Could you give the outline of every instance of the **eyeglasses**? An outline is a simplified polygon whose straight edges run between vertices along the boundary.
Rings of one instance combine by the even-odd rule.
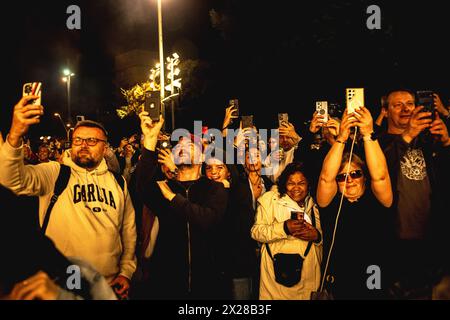
[[[75,137],[77,138],[73,138],[72,143],[73,145],[78,146],[83,144],[83,141],[86,141],[87,145],[90,146],[95,146],[99,141],[104,142],[108,142],[105,140],[94,138],[85,138]]]
[[[362,170],[354,170],[350,172],[349,173],[350,177],[353,179],[357,179],[362,177],[363,175],[363,174]],[[341,173],[343,174],[339,174],[336,176],[336,180],[337,182],[341,182],[345,181],[347,174],[347,173]]]

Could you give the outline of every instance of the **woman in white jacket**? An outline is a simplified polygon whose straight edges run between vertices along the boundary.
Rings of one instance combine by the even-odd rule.
[[[321,271],[320,267],[322,258],[322,239],[319,213],[317,207],[309,193],[309,183],[303,165],[299,163],[290,163],[285,169],[279,178],[276,186],[258,199],[258,206],[254,225],[251,230],[252,238],[262,243],[261,252],[260,299],[265,300],[271,299],[282,300],[305,300],[310,299],[311,292],[316,291],[320,285]],[[289,287],[282,285],[276,281],[275,276],[273,258],[277,253],[298,254],[304,259],[299,282]]]

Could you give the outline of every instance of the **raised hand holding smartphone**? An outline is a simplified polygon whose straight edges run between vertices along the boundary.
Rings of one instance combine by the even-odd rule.
[[[41,122],[39,117],[43,115],[44,111],[43,106],[33,104],[33,101],[39,100],[39,96],[33,95],[29,95],[23,97],[14,107],[12,123],[10,131],[8,137],[8,141],[12,146],[16,148],[20,146],[22,142],[22,138],[28,131],[30,126]]]
[[[34,82],[30,83],[25,83],[23,86],[22,91],[22,95],[23,97],[30,96],[37,96],[37,98],[29,101],[28,103],[34,105],[41,105],[42,103],[41,99],[42,95],[42,83],[40,82]]]

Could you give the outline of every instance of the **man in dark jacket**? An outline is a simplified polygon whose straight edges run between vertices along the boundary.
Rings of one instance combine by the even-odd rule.
[[[137,167],[137,189],[144,203],[148,207],[159,217],[159,232],[153,255],[153,269],[150,278],[149,298],[160,299],[210,299],[221,298],[218,294],[217,286],[220,281],[220,274],[216,259],[215,227],[221,223],[227,204],[228,196],[223,184],[201,177],[201,161],[202,155],[201,142],[183,138],[174,148],[175,162],[178,166],[175,179],[167,181],[156,181],[158,162],[156,150],[157,138],[162,126],[163,121],[162,116],[159,122],[153,123],[147,112],[140,113],[142,131],[144,136],[144,146],[141,158]]]
[[[422,288],[430,288],[436,274],[448,265],[447,259],[448,229],[449,224],[448,205],[448,197],[443,194],[448,191],[449,179],[450,140],[447,128],[436,112],[433,119],[431,112],[423,112],[423,106],[416,106],[414,93],[407,90],[399,90],[388,93],[386,105],[388,122],[388,132],[380,137],[380,143],[387,158],[394,194],[394,206],[396,210],[398,260],[396,265],[398,269],[397,284],[398,293],[400,298],[415,298],[430,295]]]

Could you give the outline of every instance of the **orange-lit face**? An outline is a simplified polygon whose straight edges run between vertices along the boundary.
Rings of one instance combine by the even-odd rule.
[[[350,173],[347,178],[347,182],[345,186],[345,197],[349,199],[356,199],[360,197],[364,194],[365,188],[365,178],[362,172],[363,172],[362,168],[358,165],[353,162],[350,164],[349,173]],[[345,175],[347,171],[348,165],[347,165],[337,174],[337,181],[340,192],[343,193],[345,180]]]
[[[49,160],[49,158],[50,152],[48,148],[44,146],[43,146],[39,148],[38,155],[39,161],[44,162],[50,161]]]
[[[80,127],[75,130],[73,134],[72,141],[78,138],[86,139],[89,138],[94,138],[105,141],[98,141],[96,145],[92,146],[88,145],[87,141],[84,140],[81,144],[77,146],[72,143],[71,154],[72,161],[81,167],[90,170],[97,168],[103,159],[105,153],[107,148],[106,139],[107,139],[102,130],[98,128],[86,127]]]
[[[210,158],[212,159],[209,159],[205,168],[206,175],[208,179],[213,180],[217,182],[221,182],[229,179],[230,174],[226,165],[221,162],[220,160],[214,158]]]
[[[304,200],[306,197],[308,193],[308,182],[305,176],[300,172],[296,172],[292,174],[291,174],[288,179],[286,183],[286,193],[290,198],[296,202],[300,202]]]
[[[407,127],[411,118],[413,110],[415,109],[415,99],[413,95],[408,92],[400,91],[389,94],[388,100],[388,107],[387,111],[388,125],[390,131],[394,130],[399,132],[394,133],[400,133],[400,131],[405,130]]]

